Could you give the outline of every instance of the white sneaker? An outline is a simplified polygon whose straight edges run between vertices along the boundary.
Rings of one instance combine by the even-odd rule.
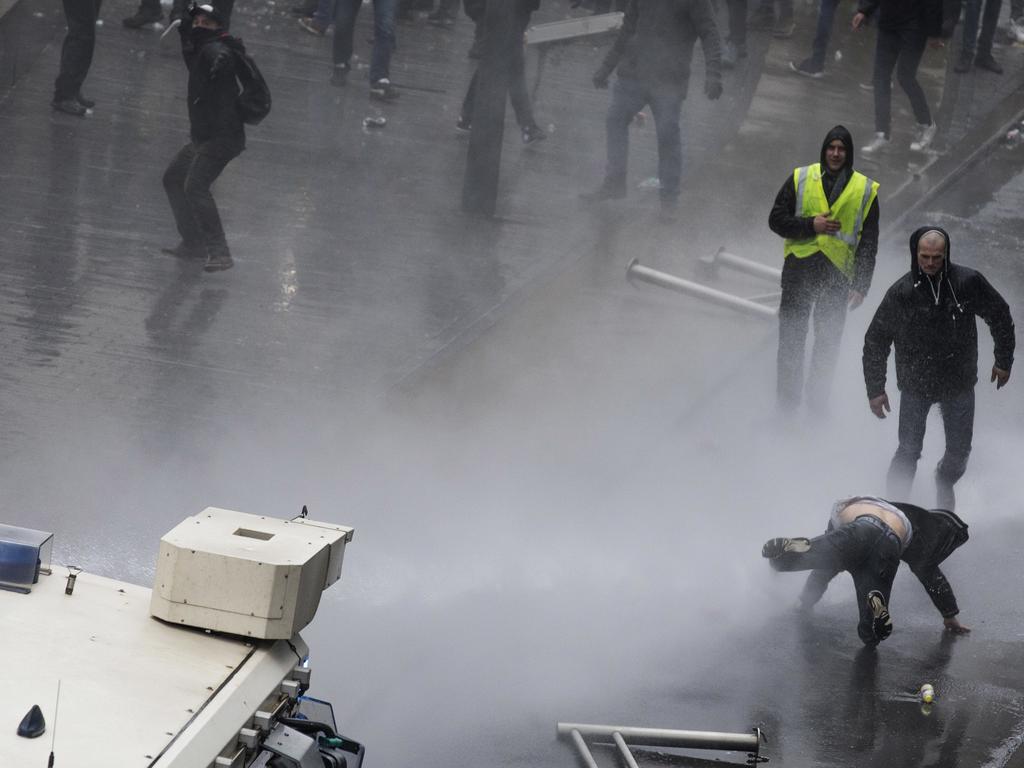
[[[873,141],[860,150],[865,154],[873,154],[889,146],[891,140],[882,132],[875,132]]]
[[[915,140],[911,142],[910,147],[911,151],[922,152],[930,146],[935,136],[937,130],[937,126],[934,122],[928,125],[917,124]]]
[[[1024,43],[1024,17],[1014,19],[1010,19],[1009,26],[1009,35],[1018,43]]]

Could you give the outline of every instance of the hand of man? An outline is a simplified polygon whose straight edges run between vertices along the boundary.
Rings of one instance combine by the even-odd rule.
[[[706,95],[709,100],[717,100],[723,94],[723,87],[720,80],[706,81],[704,90]]]
[[[813,223],[814,231],[818,234],[834,234],[839,231],[841,226],[839,221],[831,219],[824,215],[819,215],[814,217]]]
[[[864,299],[864,294],[854,290],[850,290],[848,297],[848,310],[854,310],[860,306]]]
[[[1010,377],[1010,371],[993,366],[990,380],[996,383],[996,388],[998,389],[1006,385]]]
[[[602,69],[595,73],[592,79],[592,82],[595,88],[600,89],[607,89],[609,84],[609,74]]]
[[[882,419],[886,418],[885,413],[891,411],[891,409],[887,395],[884,391],[882,394],[870,399],[869,402],[869,406],[872,412],[877,418]]]
[[[857,12],[853,17],[851,27],[853,31],[858,31],[863,25],[865,18],[865,14],[861,12]]]
[[[960,623],[958,619],[955,617],[944,618],[943,622],[946,630],[954,634],[961,635],[967,634],[971,632],[970,628]]]

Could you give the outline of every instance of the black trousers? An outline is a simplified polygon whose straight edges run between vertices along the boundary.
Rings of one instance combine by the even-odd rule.
[[[526,82],[524,44],[518,44],[515,49],[510,63],[511,77],[509,85],[509,97],[519,128],[526,128],[536,124]],[[472,121],[479,68],[474,73],[464,98],[461,110],[461,118],[468,121]],[[520,14],[516,20],[517,29],[521,38],[529,24],[531,13],[525,12]],[[488,45],[485,36],[480,44]],[[477,24],[477,32],[481,30],[482,24]]]
[[[219,213],[210,188],[229,162],[240,153],[240,149],[227,142],[210,141],[199,145],[191,143],[185,145],[174,157],[164,173],[163,182],[179,233],[185,245],[192,248],[204,247],[208,251],[226,249],[226,241]]]
[[[842,570],[848,571],[853,578],[859,612],[858,635],[865,644],[875,644],[877,640],[872,629],[873,616],[866,599],[871,591],[880,591],[888,605],[890,600],[891,588],[899,565],[902,546],[900,539],[888,525],[876,517],[865,515],[810,540],[810,549],[805,552],[787,552],[769,561],[773,569],[786,572],[812,570],[830,573]]]
[[[785,257],[781,281],[782,294],[779,311],[779,343],[777,359],[777,395],[780,408],[791,410],[800,403],[804,385],[804,356],[809,322],[813,312],[814,340],[806,387],[808,403],[814,409],[823,410],[827,403],[845,320],[850,284],[844,276],[823,254],[819,253],[805,258]]]
[[[917,79],[917,71],[927,43],[927,37],[924,31],[915,29],[897,31],[878,29],[877,34],[873,77],[875,108],[875,130],[889,137],[891,129],[891,111],[892,73],[895,68],[897,81],[908,96],[917,124],[930,125],[932,121],[931,115],[924,92]]]
[[[55,81],[54,102],[73,99],[78,95],[90,68],[94,52],[96,23],[102,0],[62,0],[67,26],[67,32],[62,46],[59,73]]]

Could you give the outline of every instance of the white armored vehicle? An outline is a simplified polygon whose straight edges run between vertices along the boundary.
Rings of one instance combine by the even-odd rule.
[[[306,696],[310,683],[308,648],[297,633],[313,619],[322,591],[340,578],[345,545],[352,539],[352,528],[306,519],[280,520],[211,507],[176,526],[161,539],[153,590],[50,564],[52,534],[0,525],[0,651],[4,694],[0,699],[0,767],[134,768],[361,768],[364,747],[338,733],[330,703]]]

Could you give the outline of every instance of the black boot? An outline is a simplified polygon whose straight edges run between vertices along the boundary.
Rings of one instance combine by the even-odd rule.
[[[233,265],[233,260],[226,243],[208,247],[207,250],[208,254],[206,262],[203,269],[208,272],[215,272],[230,269]]]

